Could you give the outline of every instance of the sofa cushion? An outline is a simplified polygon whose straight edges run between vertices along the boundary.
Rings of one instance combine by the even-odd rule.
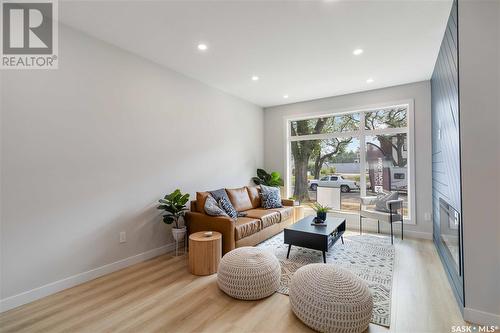
[[[225,190],[225,189],[222,188],[220,189],[209,191],[208,192],[217,202],[222,198],[224,198],[228,200],[229,202],[229,198]]]
[[[285,207],[269,209],[268,211],[275,211],[280,213],[281,217],[280,221],[284,221],[293,217],[294,211],[293,207],[287,206],[285,206]]]
[[[261,207],[261,203],[260,192],[259,194],[260,188],[257,186],[248,186],[246,187],[252,206],[252,208],[256,208]]]
[[[261,224],[262,222],[258,219],[246,217],[238,217],[235,223],[235,239],[236,241],[254,234],[258,232],[262,229]]]
[[[249,195],[246,188],[242,187],[243,188],[230,189],[226,189],[227,194],[229,198],[229,199],[234,207],[238,212],[245,211],[249,209],[252,209],[252,203],[251,203]]]
[[[196,192],[196,207],[197,211],[201,213],[205,213],[205,210],[204,210],[206,198],[210,195],[208,192]]]
[[[252,209],[247,211],[246,212],[248,217],[261,219],[262,223],[262,227],[265,228],[274,224],[281,222],[281,216],[279,212],[270,210],[262,209]]]

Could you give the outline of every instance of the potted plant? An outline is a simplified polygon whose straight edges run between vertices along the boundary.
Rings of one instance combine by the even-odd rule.
[[[274,171],[269,174],[265,170],[261,169],[257,169],[257,177],[252,178],[253,182],[257,185],[261,185],[262,184],[267,186],[278,187],[282,186],[283,185],[283,181],[279,172]]]
[[[316,202],[311,205],[311,206],[316,213],[317,214],[317,218],[321,220],[321,221],[325,221],[327,217],[327,213],[331,210],[331,207],[325,206],[317,202]]]
[[[280,194],[283,198],[285,196],[284,189],[283,184],[284,186],[284,182],[282,178],[280,173],[275,171],[268,174],[265,170],[261,169],[257,169],[257,177],[252,178],[253,182],[257,185],[263,185],[275,187],[279,187],[280,189]]]
[[[186,226],[181,227],[179,223],[181,218],[187,210],[186,204],[189,199],[189,194],[182,194],[180,190],[177,189],[173,192],[164,196],[164,198],[159,200],[160,205],[156,208],[165,212],[163,216],[163,222],[168,225],[173,224],[172,231],[173,238],[177,241],[181,240],[185,237],[186,231]]]

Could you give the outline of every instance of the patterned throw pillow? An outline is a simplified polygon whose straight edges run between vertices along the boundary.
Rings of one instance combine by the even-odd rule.
[[[378,196],[376,201],[375,204],[375,210],[385,212],[390,212],[390,211],[387,206],[387,201],[392,200],[397,200],[398,198],[398,192],[389,192],[389,193],[382,195]]]
[[[261,185],[261,190],[260,194],[261,194],[262,207],[267,209],[274,208],[279,208],[283,207],[281,201],[280,192],[279,188],[266,186],[265,185]]]
[[[221,197],[218,202],[220,207],[225,211],[227,215],[233,219],[237,219],[238,215],[237,211],[235,209],[229,200],[223,197]]]
[[[224,188],[220,188],[222,189],[212,190],[214,191],[209,191],[210,194],[215,200],[218,204],[219,207],[223,209],[226,214],[235,219],[240,216],[236,211],[234,207],[230,201],[228,196],[227,193]],[[225,209],[222,205],[221,202],[222,198],[224,201]],[[233,211],[236,212],[236,217],[232,216]]]
[[[216,200],[210,195],[206,198],[204,209],[206,214],[212,216],[228,216],[222,208],[218,205]]]
[[[224,188],[219,189],[210,191],[209,190],[210,195],[218,202],[223,197],[229,200],[229,198]]]

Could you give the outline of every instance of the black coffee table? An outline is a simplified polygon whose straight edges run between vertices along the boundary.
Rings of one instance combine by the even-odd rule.
[[[346,222],[345,218],[328,218],[325,222],[326,226],[317,226],[311,225],[311,224],[315,216],[307,216],[294,224],[284,229],[284,243],[289,245],[287,256],[288,259],[292,245],[303,247],[316,250],[322,251],[324,264],[326,261],[326,256],[325,252],[340,238],[343,245],[343,234],[346,228],[345,222]]]

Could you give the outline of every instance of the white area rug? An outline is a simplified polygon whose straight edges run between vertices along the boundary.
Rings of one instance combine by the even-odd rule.
[[[349,270],[366,282],[373,295],[374,306],[373,310],[372,323],[386,327],[390,327],[391,297],[392,280],[395,252],[394,247],[390,243],[390,238],[386,236],[372,235],[358,235],[346,233],[344,237],[344,245],[338,240],[336,244],[332,246],[326,256],[327,264],[334,264]],[[272,251],[280,261],[282,270],[281,285],[277,292],[288,295],[288,286],[295,271],[304,265],[323,262],[322,252],[304,248],[292,246],[289,259],[285,259],[289,245],[283,243],[283,232],[256,246]]]

